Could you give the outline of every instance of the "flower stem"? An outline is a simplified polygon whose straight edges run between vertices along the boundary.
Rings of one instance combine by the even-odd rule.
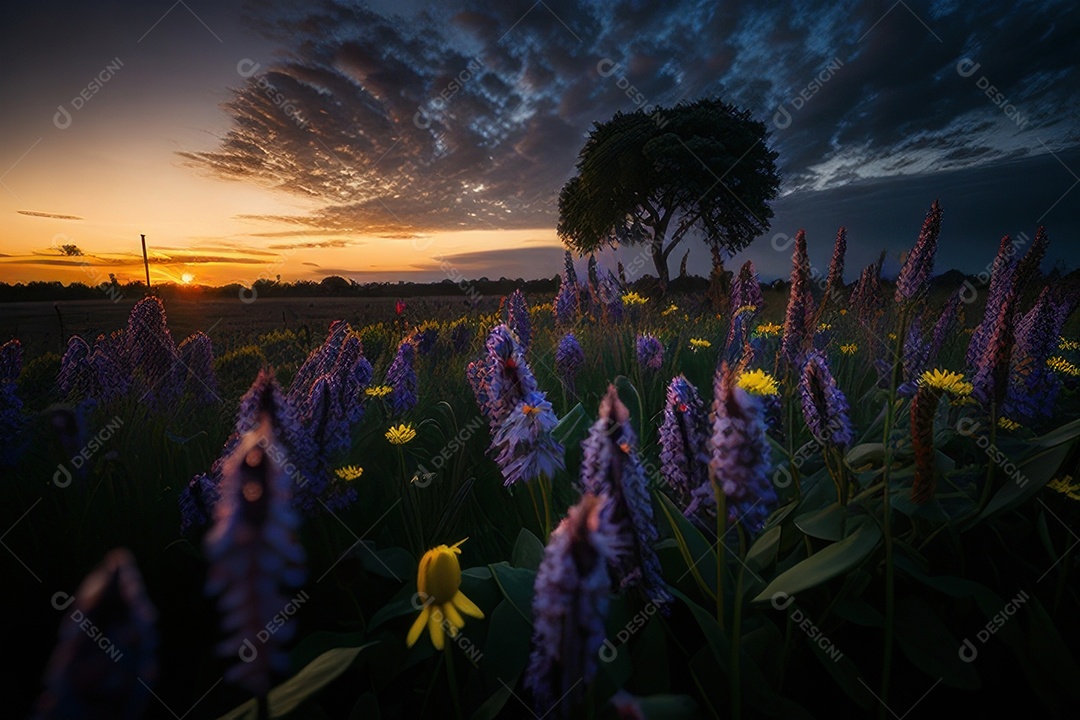
[[[462,714],[459,692],[457,684],[453,658],[453,644],[448,642],[444,646],[444,652],[446,660],[447,676],[456,718],[461,720]]]

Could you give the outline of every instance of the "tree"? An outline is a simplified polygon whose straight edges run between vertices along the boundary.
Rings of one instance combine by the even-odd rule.
[[[673,249],[694,229],[712,249],[735,253],[768,229],[773,213],[769,203],[776,196],[781,181],[774,163],[779,154],[767,148],[768,135],[764,123],[752,119],[749,112],[717,99],[704,99],[670,108],[617,114],[609,121],[595,124],[578,157],[577,174],[560,190],[558,234],[568,246],[582,254],[596,251],[604,246],[648,244],[662,285],[669,282],[668,259]]]

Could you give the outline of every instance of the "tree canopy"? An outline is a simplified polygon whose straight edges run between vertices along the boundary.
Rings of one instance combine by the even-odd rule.
[[[576,175],[567,182],[560,192],[558,234],[569,247],[581,253],[593,252],[607,245],[648,244],[662,284],[669,281],[668,258],[675,247],[694,230],[712,248],[734,254],[769,229],[773,213],[769,203],[778,193],[780,179],[775,163],[778,154],[770,149],[764,123],[754,120],[748,112],[713,97],[658,110],[616,114],[610,121],[595,124],[579,155]]]

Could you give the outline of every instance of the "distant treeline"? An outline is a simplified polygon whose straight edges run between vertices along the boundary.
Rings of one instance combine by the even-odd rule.
[[[495,280],[484,277],[476,280],[455,282],[449,279],[428,283],[406,282],[383,282],[361,283],[338,276],[330,276],[318,282],[303,280],[292,282],[259,279],[251,286],[234,283],[222,286],[182,285],[167,283],[153,286],[155,294],[165,298],[174,297],[243,298],[350,297],[501,296],[520,288],[527,293],[554,295],[558,289],[558,276],[548,279],[531,280],[502,278]],[[0,302],[27,302],[57,300],[94,300],[127,298],[138,299],[146,294],[146,284],[140,281],[122,282],[112,280],[95,286],[77,282],[66,285],[58,281],[36,281],[14,284],[0,283]],[[709,285],[706,279],[694,276],[676,278],[670,283],[669,290],[675,292],[700,292]],[[646,290],[656,283],[655,277],[647,276],[627,285],[632,288]]]

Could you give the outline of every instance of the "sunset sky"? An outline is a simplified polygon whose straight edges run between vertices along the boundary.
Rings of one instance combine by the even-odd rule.
[[[139,234],[147,234],[155,282],[249,283],[261,277],[318,280],[333,274],[368,281],[493,277],[552,277],[561,268],[561,246],[555,232],[558,190],[568,178],[589,127],[617,112],[716,94],[749,109],[769,126],[784,180],[771,231],[731,262],[751,256],[766,279],[787,273],[789,250],[772,236],[806,228],[813,262],[825,264],[838,225],[849,230],[848,280],[885,248],[895,257],[913,242],[929,203],[939,197],[946,213],[937,268],[979,272],[992,258],[1001,236],[1047,227],[1053,241],[1044,269],[1057,262],[1073,268],[1080,203],[1080,12],[1074,3],[851,2],[847,3],[480,1],[476,2],[260,3],[153,0],[104,2],[42,0],[3,5],[0,50],[0,281],[50,280],[100,282],[112,271],[125,280],[142,277]],[[701,243],[691,245],[691,271],[708,274],[708,254]],[[64,258],[60,244],[76,244],[86,255]]]

